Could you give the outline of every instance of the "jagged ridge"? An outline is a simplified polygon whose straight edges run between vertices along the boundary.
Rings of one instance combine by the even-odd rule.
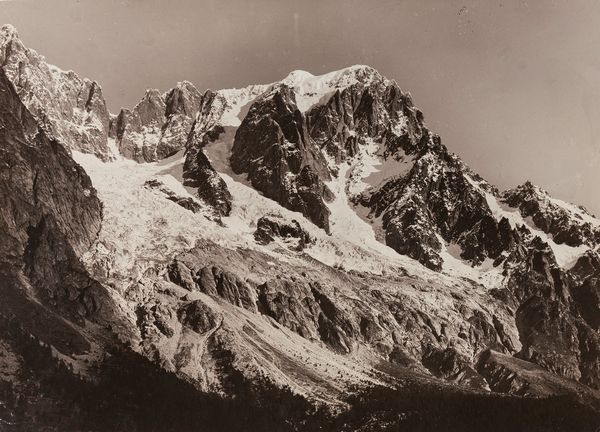
[[[469,387],[475,396],[482,389],[531,395],[566,392],[581,403],[597,400],[600,370],[597,220],[582,210],[553,199],[530,184],[502,194],[474,173],[425,126],[423,115],[398,85],[367,66],[355,66],[318,77],[298,70],[274,84],[200,94],[190,83],[182,83],[164,95],[150,90],[132,111],[124,110],[110,121],[110,133],[91,146],[80,145],[80,137],[70,134],[70,116],[63,117],[47,99],[35,117],[84,164],[105,205],[104,223],[97,240],[84,257],[86,269],[76,263],[89,244],[75,247],[61,238],[74,222],[59,217],[59,229],[47,218],[33,226],[24,254],[28,276],[36,286],[46,279],[70,277],[71,293],[51,297],[60,311],[73,295],[83,308],[61,311],[71,319],[108,319],[120,324],[112,330],[150,360],[210,393],[235,396],[241,389],[231,384],[234,377],[280,388],[287,386],[313,404],[343,400],[352,385],[402,386],[424,373]],[[48,71],[77,87],[82,80],[47,66],[36,53],[21,46],[14,30],[5,26],[2,47],[7,72],[23,65],[32,75],[12,74],[24,102],[28,95],[60,94],[53,81],[37,79]],[[58,275],[42,263],[58,245],[64,251],[63,268],[75,270],[78,277]],[[120,159],[107,165],[79,152],[114,158],[116,148],[125,158],[156,163],[140,165]],[[98,95],[85,108],[90,116],[98,115],[104,102]],[[70,199],[74,210],[86,208],[79,196]],[[530,374],[531,361],[548,372]],[[25,121],[30,136],[36,126],[33,117]],[[379,263],[379,276],[364,263]],[[89,302],[90,293],[109,294]],[[58,159],[73,163],[65,152]],[[72,365],[79,361],[66,352]],[[4,229],[15,236],[13,225]],[[412,257],[425,267],[400,256]]]

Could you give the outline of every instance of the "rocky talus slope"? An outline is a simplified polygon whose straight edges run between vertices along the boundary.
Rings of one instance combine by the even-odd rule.
[[[410,95],[369,66],[354,66],[319,76],[297,70],[278,82],[235,89],[201,92],[185,81],[163,94],[151,89],[133,109],[109,115],[99,85],[49,65],[34,51],[24,47],[13,27],[0,29],[0,279],[0,424],[7,430],[240,430],[497,430],[596,430],[600,425],[600,221],[581,208],[554,198],[529,182],[503,194],[468,167],[428,127]]]

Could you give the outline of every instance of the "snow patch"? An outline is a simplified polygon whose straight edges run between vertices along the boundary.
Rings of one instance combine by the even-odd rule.
[[[443,259],[442,271],[447,274],[454,277],[460,277],[469,279],[479,283],[487,288],[499,288],[503,280],[502,270],[501,266],[493,267],[493,259],[487,258],[479,266],[472,266],[469,262],[462,259],[461,255],[463,251],[460,245],[453,243],[448,244],[439,234],[438,239],[443,247],[439,255]]]
[[[236,127],[240,125],[245,116],[250,104],[261,94],[265,92],[269,87],[269,85],[252,85],[247,87],[239,89],[224,89],[217,92],[225,100],[226,104],[218,121],[223,126],[232,126]]]
[[[414,164],[414,160],[400,150],[384,159],[383,152],[383,146],[377,143],[371,138],[365,138],[365,144],[360,146],[359,152],[353,160],[354,162],[349,178],[348,185],[348,191],[352,197],[368,189],[377,188],[390,179],[404,176],[411,170]]]
[[[107,146],[110,153],[110,157],[114,160],[118,160],[122,159],[122,155],[121,155],[117,145],[116,142],[115,138],[113,138],[109,137],[107,141]]]
[[[593,216],[588,213],[582,209],[572,204],[559,199],[548,196],[549,200],[554,204],[568,211],[572,215],[574,219],[583,221],[584,223],[588,223],[596,227],[600,227],[600,220]]]
[[[293,88],[296,94],[296,103],[301,112],[305,112],[316,105],[325,101],[337,90],[345,88],[358,83],[368,85],[374,81],[384,79],[377,71],[367,66],[361,65],[356,65],[350,67],[317,76],[305,71],[293,71],[285,78],[280,82],[286,85]]]

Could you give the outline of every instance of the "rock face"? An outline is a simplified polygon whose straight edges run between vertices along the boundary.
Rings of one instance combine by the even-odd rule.
[[[115,141],[120,153],[125,157],[140,162],[152,162],[166,158],[184,148],[196,114],[199,108],[201,95],[191,83],[184,81],[163,95],[156,90],[148,90],[143,98],[132,110],[122,109],[111,125],[111,136]]]
[[[117,117],[112,121],[111,128],[111,135],[115,140],[120,152],[124,157],[138,161],[152,161],[156,160],[156,153],[158,141],[159,141],[162,127],[165,121],[165,111],[166,107],[163,98],[157,90],[148,90],[145,96],[132,110],[122,109]]]
[[[183,305],[178,312],[178,316],[183,325],[200,334],[204,334],[214,329],[218,326],[220,317],[213,311],[200,301],[193,301]]]
[[[514,353],[519,344],[518,337],[510,328],[511,313],[509,308],[489,294],[485,294],[485,300],[493,314],[483,309],[473,309],[468,300],[455,291],[456,308],[451,312],[433,309],[419,298],[419,290],[425,288],[410,282],[409,278],[392,281],[383,278],[370,278],[368,282],[334,269],[320,269],[300,272],[291,265],[280,263],[278,268],[268,268],[269,257],[261,254],[239,251],[229,256],[227,261],[237,263],[226,270],[216,263],[221,262],[222,251],[214,245],[202,245],[179,257],[167,266],[168,280],[190,293],[200,292],[244,309],[258,316],[266,316],[305,339],[324,344],[335,352],[351,355],[363,344],[389,362],[423,371],[428,369],[437,376],[477,388],[485,387],[483,380],[474,369],[473,359],[480,350],[491,347],[500,352]]]
[[[47,220],[64,234],[65,239],[75,252],[82,253],[90,246],[100,228],[101,218],[101,206],[90,180],[81,167],[74,162],[63,147],[55,141],[48,138],[43,130],[39,129],[34,118],[22,104],[13,86],[4,73],[0,73],[1,120],[3,177],[2,198],[3,205],[2,232],[11,234],[9,244],[3,243],[2,257],[19,256],[25,248],[30,235],[27,231],[28,227],[34,230],[43,219]]]
[[[289,222],[282,218],[272,215],[267,215],[260,218],[257,222],[257,227],[254,236],[257,242],[264,244],[268,244],[272,242],[277,238],[295,242],[294,246],[297,250],[301,250],[312,241],[309,235],[300,225],[295,219]]]
[[[588,252],[579,259],[571,271],[576,282],[571,291],[572,297],[580,312],[582,317],[590,327],[596,330],[600,329],[600,280],[598,277],[600,270],[600,256],[596,253]]]
[[[54,139],[49,138],[43,128],[38,127],[34,117],[21,102],[13,85],[5,74],[0,70],[0,158],[2,166],[0,173],[0,197],[3,204],[0,210],[0,232],[2,239],[0,250],[0,267],[3,298],[0,310],[0,321],[17,319],[22,329],[38,342],[53,346],[60,353],[66,355],[84,351],[89,344],[81,327],[86,321],[118,327],[124,325],[115,313],[115,305],[107,290],[91,277],[79,258],[88,249],[97,236],[102,221],[102,207],[89,178],[82,168],[73,161],[64,147]]]
[[[306,123],[307,138],[305,132],[298,134],[305,147],[317,146],[329,161],[325,166],[321,163],[315,171],[321,173],[328,170],[333,177],[347,177],[345,187],[350,200],[366,208],[369,218],[381,220],[381,240],[398,252],[416,259],[432,269],[441,270],[443,243],[460,245],[462,257],[477,264],[488,258],[495,259],[514,244],[514,233],[508,221],[495,218],[487,202],[487,194],[495,195],[495,189],[483,182],[441,144],[440,138],[425,127],[423,114],[413,105],[410,95],[403,93],[396,83],[383,77],[374,69],[364,66],[357,66],[321,77],[306,77],[292,73],[281,87],[275,87],[264,99],[273,102],[269,105],[259,98],[237,132],[232,154],[232,168],[238,172],[248,172],[254,186],[263,191],[247,168],[249,163],[260,165],[260,176],[283,177],[269,167],[278,166],[269,157],[263,158],[264,149],[259,146],[251,147],[255,153],[244,154],[243,145],[246,126],[267,136],[268,125],[280,121],[274,106],[286,107],[281,112],[294,113],[296,99],[311,99],[313,104],[302,103],[306,112],[304,117],[297,114],[296,125]],[[257,138],[255,133],[245,140],[271,142],[275,138]],[[270,190],[266,196],[274,196]]]
[[[252,310],[256,309],[254,291],[248,285],[248,284],[233,274],[217,266],[208,266],[196,269],[178,261],[174,261],[169,267],[168,272],[170,280],[187,289],[192,290],[197,290],[207,294],[221,297],[233,305]]]
[[[600,346],[597,334],[594,329],[595,321],[589,321],[589,317],[595,315],[599,306],[594,302],[593,285],[594,276],[590,278],[598,258],[596,253],[590,251],[579,259],[573,268],[566,270],[558,265],[554,253],[544,241],[537,237],[525,247],[518,247],[507,259],[507,274],[506,285],[516,298],[517,309],[515,315],[516,322],[523,345],[518,357],[535,363],[560,376],[578,380],[598,389],[598,354]],[[582,295],[588,302],[582,303]]]
[[[422,113],[413,104],[409,95],[402,92],[395,82],[386,79],[371,68],[359,68],[355,73],[358,82],[337,91],[323,104],[308,110],[309,132],[315,141],[337,164],[347,160],[352,166],[349,174],[351,199],[370,210],[372,218],[381,218],[383,241],[399,253],[407,255],[436,270],[442,269],[442,241],[461,245],[463,258],[479,263],[488,257],[495,259],[514,242],[511,228],[507,221],[495,220],[486,200],[486,193],[494,194],[493,188],[485,184],[477,185],[476,176],[455,156],[449,153],[438,137],[425,127]],[[373,158],[379,159],[375,166],[381,165],[382,176],[373,176],[363,172],[374,162]]]
[[[219,174],[215,171],[207,157],[201,150],[197,151],[192,150],[186,156],[184,180],[184,185],[197,189],[197,196],[208,205],[212,207],[217,215],[222,216],[227,216],[231,213],[232,197],[226,184]]]
[[[369,67],[348,68],[340,77],[335,78],[335,91],[323,105],[317,104],[308,110],[307,114],[309,134],[319,146],[338,163],[355,156],[359,152],[359,148],[369,139],[384,143],[385,149],[382,155],[386,157],[390,156],[400,149],[409,150],[416,145],[427,131],[424,129],[422,113],[414,107],[410,95],[403,93],[395,82],[385,79],[375,70]]]
[[[186,161],[184,165],[184,184],[189,187],[196,188],[198,197],[212,207],[219,216],[228,216],[231,211],[232,196],[228,189],[226,184],[219,174],[213,168],[205,154],[201,151],[190,150],[186,156]]]
[[[107,142],[110,116],[100,86],[97,82],[79,78],[73,71],[66,72],[47,64],[42,56],[23,45],[14,27],[5,24],[0,30],[0,65],[17,90],[20,98],[47,134],[62,143],[69,149],[94,154],[104,160],[113,158]]]
[[[286,327],[306,338],[321,340],[337,351],[344,353],[351,352],[354,338],[360,333],[358,327],[343,310],[339,309],[324,291],[322,286],[317,282],[307,284],[291,279],[280,278],[266,282],[258,287],[259,297],[259,309]]]
[[[589,214],[586,210],[553,198],[545,191],[534,185],[529,181],[514,189],[507,191],[502,195],[503,201],[512,207],[519,209],[523,217],[530,217],[537,227],[547,233],[552,235],[555,242],[560,244],[564,243],[570,246],[579,246],[583,244],[590,246],[600,243],[600,227],[594,217]]]
[[[194,142],[194,145],[188,145],[186,152],[183,170],[183,181],[184,185],[196,189],[198,197],[209,205],[213,207],[218,215],[224,216],[228,216],[231,211],[232,196],[225,182],[213,167],[202,149],[209,141],[217,138],[222,131],[218,128],[203,135],[201,143]]]
[[[597,220],[582,209],[555,199],[529,183],[502,194],[472,171],[429,130],[409,94],[368,66],[356,66],[317,77],[301,70],[272,85],[200,93],[186,81],[164,94],[150,89],[139,104],[109,120],[98,85],[46,65],[42,57],[22,46],[13,28],[4,27],[0,35],[0,234],[0,401],[0,415],[20,413],[19,428],[37,430],[53,422],[44,413],[67,419],[64,430],[194,430],[201,424],[211,430],[371,430],[371,425],[411,430],[431,416],[450,417],[457,398],[470,408],[492,403],[494,418],[512,418],[508,404],[544,407],[528,416],[546,418],[558,408],[574,418],[597,416],[600,382],[600,262]],[[74,162],[65,147],[108,158],[111,139],[125,158],[151,163],[180,153],[166,163],[138,165],[121,160],[105,165],[87,156]],[[391,403],[391,417],[376,417]],[[100,428],[98,417],[110,422]]]
[[[300,212],[319,227],[329,230],[329,211],[325,202],[332,195],[322,181],[330,179],[325,159],[308,134],[305,118],[296,105],[293,90],[282,84],[259,98],[252,106],[236,133],[231,156],[231,167],[235,173],[248,173],[248,178],[256,189],[288,209]]]
[[[595,398],[595,392],[582,385],[566,379],[557,377],[549,373],[537,365],[489,350],[481,354],[477,364],[477,369],[486,379],[493,391],[527,396],[546,397],[558,393],[572,395],[575,399]]]

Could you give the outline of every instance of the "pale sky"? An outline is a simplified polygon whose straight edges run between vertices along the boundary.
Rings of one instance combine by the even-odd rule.
[[[111,110],[116,113],[121,106],[133,107],[149,86],[166,90],[185,78],[202,90],[242,86],[279,80],[296,68],[319,74],[354,64],[369,64],[413,94],[414,103],[424,111],[428,126],[442,136],[442,141],[484,177],[504,190],[529,179],[558,197],[584,206],[600,215],[600,61],[600,2],[583,0],[498,0],[296,1],[274,0],[165,0],[19,0],[0,3],[0,21],[15,25],[26,45],[45,55],[49,62],[100,82]]]

